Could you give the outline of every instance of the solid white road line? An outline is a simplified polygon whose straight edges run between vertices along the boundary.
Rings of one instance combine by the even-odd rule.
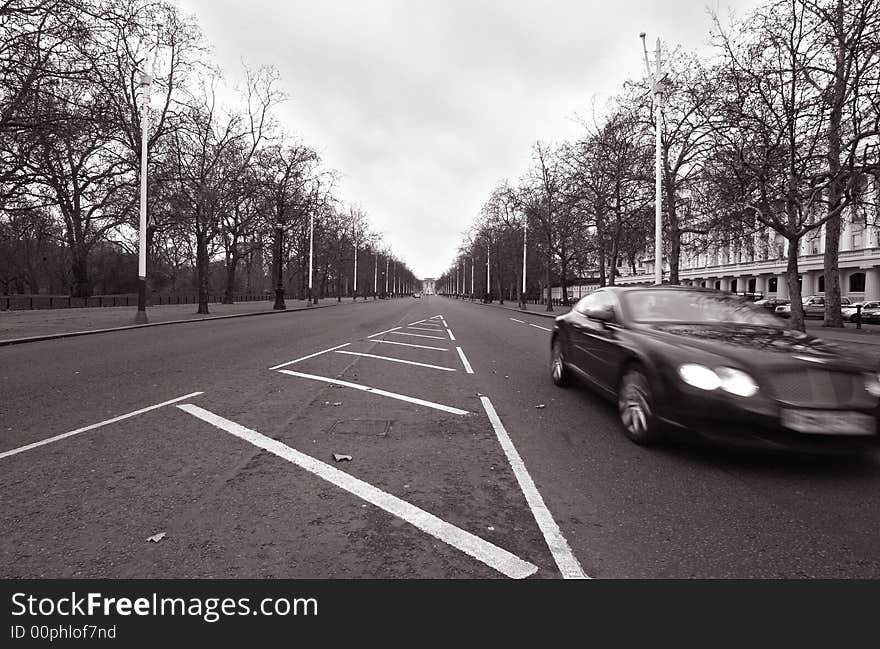
[[[403,500],[351,475],[271,438],[191,404],[177,406],[188,413],[257,447],[276,455],[350,493],[411,524],[423,531],[480,561],[510,578],[525,578],[537,572],[536,566],[499,547],[445,521]]]
[[[448,349],[439,347],[406,343],[395,341],[381,340],[373,341],[373,342],[385,344],[389,344],[409,347],[441,351],[448,351]]]
[[[536,328],[549,332],[553,331],[552,330],[548,328],[534,324],[530,323],[527,324],[532,327]]]
[[[54,442],[113,423],[117,422],[184,400],[203,394],[203,392],[195,392],[177,398],[144,408],[119,416],[94,424],[61,434],[33,443],[0,453],[0,459],[14,455],[41,446]]]
[[[271,370],[276,370],[286,366],[324,354],[347,346],[351,343],[346,343],[321,351],[312,354],[290,361],[268,368]]]
[[[434,369],[445,371],[456,371],[456,368],[451,368],[418,362],[366,353],[346,351],[338,351],[335,353],[352,355],[371,358],[412,365]]]
[[[398,326],[384,331],[367,336],[367,338],[371,338],[395,331],[401,328],[402,327]]]
[[[471,374],[475,374],[472,368],[461,347],[456,347],[457,350],[466,372],[466,373]]]
[[[464,415],[471,414],[467,411],[437,403],[424,400],[363,385],[344,381],[337,379],[307,374],[283,369],[278,372],[293,376],[340,385],[367,392],[400,400],[459,415]]]
[[[508,318],[511,320],[518,323],[526,324],[524,321],[516,319],[511,317],[512,318]]]
[[[588,577],[571,550],[533,481],[489,398],[482,395],[481,401],[528,504],[563,577],[567,579],[583,579]]]
[[[396,331],[392,333],[399,335],[406,335],[416,337],[429,338],[441,340],[446,340],[446,338],[441,336],[434,336],[423,334],[418,334]]]
[[[453,334],[451,330],[447,328],[447,333],[449,336],[450,340],[455,341],[456,339]]]

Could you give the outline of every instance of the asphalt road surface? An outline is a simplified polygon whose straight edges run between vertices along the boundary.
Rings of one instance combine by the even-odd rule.
[[[554,388],[548,373],[549,319],[435,296],[360,303],[274,317],[246,318],[126,331],[0,348],[0,577],[554,578],[801,577],[880,577],[880,457],[848,459],[733,450],[680,439],[650,451],[631,444],[619,431],[613,406],[583,389]]]

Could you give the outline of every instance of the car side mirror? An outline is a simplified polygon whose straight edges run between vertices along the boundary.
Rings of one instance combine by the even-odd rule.
[[[588,318],[599,321],[603,323],[608,323],[614,321],[614,311],[612,306],[608,305],[603,307],[587,310],[586,315]]]

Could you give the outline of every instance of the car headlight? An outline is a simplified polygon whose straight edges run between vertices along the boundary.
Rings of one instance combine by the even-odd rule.
[[[868,393],[876,397],[880,397],[880,375],[874,374],[865,374],[865,388]]]
[[[703,390],[715,390],[721,386],[721,380],[717,373],[705,366],[697,364],[683,364],[678,369],[679,375],[685,383]]]
[[[745,397],[755,396],[759,389],[757,383],[750,375],[743,371],[727,367],[719,367],[714,369],[698,364],[683,364],[678,369],[679,375],[686,384],[708,391],[720,389],[735,395]],[[880,390],[880,382],[878,382],[878,390]]]
[[[747,397],[754,396],[758,391],[758,385],[750,375],[745,372],[733,368],[723,367],[719,367],[714,370],[721,380],[721,389],[738,396]]]

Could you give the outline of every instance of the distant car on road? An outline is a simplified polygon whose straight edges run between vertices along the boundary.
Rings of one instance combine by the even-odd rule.
[[[414,294],[413,292],[413,297],[416,298],[420,298],[422,297],[422,293],[420,292],[415,292]]]
[[[805,318],[816,318],[823,319],[825,315],[825,296],[817,295],[803,297],[802,301]],[[775,309],[775,314],[780,317],[787,318],[791,317],[791,308],[790,304],[780,306]],[[851,300],[845,297],[841,297],[841,308],[842,314],[844,308],[851,305]]]
[[[761,308],[724,293],[703,288],[667,287],[605,287],[581,299],[570,312],[555,319],[551,340],[551,374],[554,384],[565,385],[577,377],[617,403],[620,422],[628,439],[643,445],[658,442],[671,427],[717,439],[780,447],[798,447],[814,450],[858,450],[878,445],[877,423],[880,399],[880,380],[876,364],[863,357],[848,355],[834,345],[789,328]]]

